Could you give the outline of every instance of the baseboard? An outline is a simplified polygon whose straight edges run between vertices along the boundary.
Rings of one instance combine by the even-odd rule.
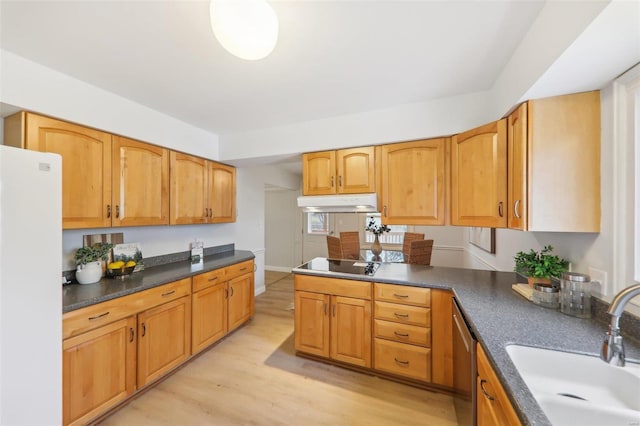
[[[293,267],[275,266],[271,266],[265,265],[264,270],[265,268],[265,271],[284,272],[290,273],[292,271]]]

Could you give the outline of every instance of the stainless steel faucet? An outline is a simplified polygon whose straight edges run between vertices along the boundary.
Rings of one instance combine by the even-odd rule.
[[[620,335],[619,320],[627,303],[634,297],[640,294],[640,284],[636,284],[626,288],[617,294],[612,301],[610,306],[607,312],[611,315],[611,321],[601,351],[601,359],[610,364],[623,367],[625,364],[625,350],[622,336]]]

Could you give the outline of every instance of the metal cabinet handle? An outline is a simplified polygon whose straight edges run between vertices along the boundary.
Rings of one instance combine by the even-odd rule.
[[[409,316],[408,314],[394,313],[395,316],[401,318],[408,318]]]
[[[111,205],[107,205],[107,213],[106,217],[109,218],[111,217]]]
[[[99,315],[93,316],[88,318],[88,320],[95,320],[106,316],[109,315],[110,312],[108,311]]]
[[[332,176],[331,179],[331,186],[333,189],[334,185],[334,176]]]
[[[519,207],[521,200],[517,199],[514,205],[514,214],[515,218],[519,219],[521,218],[519,212],[518,214]]]
[[[119,205],[116,205],[116,216],[114,217],[119,218],[120,214],[120,210]]]
[[[498,211],[499,217],[503,217],[503,202],[499,202],[498,205]]]
[[[231,292],[230,296],[233,297],[234,295],[234,288],[235,287],[231,286]]]
[[[404,365],[409,365],[409,361],[406,361],[400,360],[394,357],[394,361],[399,364]]]
[[[206,207],[204,210],[204,217],[207,218],[208,216],[208,210]]]
[[[482,391],[486,398],[492,401],[494,400],[494,397],[492,396],[485,390],[484,385],[487,381],[485,379],[481,379],[480,384],[481,391]]]
[[[134,340],[135,334],[133,328],[130,328],[130,340],[128,341],[133,342]]]
[[[340,174],[338,177],[338,184],[341,188],[342,186],[342,177]]]
[[[240,269],[240,271],[244,271],[247,270],[247,267],[244,267]]]
[[[336,304],[333,304],[332,313],[333,317],[337,316],[336,315]]]
[[[146,326],[144,322],[143,321],[142,325],[143,331],[142,336],[143,338],[146,334]]]
[[[225,288],[225,298],[228,299],[229,295],[229,293],[228,288]]]
[[[215,277],[209,278],[208,281],[211,281],[209,282],[217,280],[218,278],[216,275]]]
[[[212,218],[213,216],[213,211],[210,207],[209,209],[209,217]]]
[[[166,297],[175,293],[176,291],[175,289],[168,292],[164,293],[161,294],[162,297]]]
[[[399,337],[409,337],[409,334],[407,333],[402,333],[395,331],[394,330],[394,334]]]
[[[328,314],[327,305],[326,303],[323,303],[324,307],[324,315],[326,316]]]
[[[410,296],[406,295],[398,294],[394,293],[394,295],[393,293],[394,297],[401,298],[407,298]]]

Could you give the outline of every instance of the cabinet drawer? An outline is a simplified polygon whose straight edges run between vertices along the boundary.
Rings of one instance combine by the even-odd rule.
[[[406,343],[429,347],[431,342],[431,329],[426,327],[421,327],[376,319],[374,323],[374,329],[375,337],[393,340],[402,343]]]
[[[221,268],[201,274],[192,277],[193,281],[192,288],[193,286],[193,293],[223,282],[226,280],[225,275],[226,268]]]
[[[370,282],[314,276],[296,274],[294,277],[294,284],[295,290],[299,290],[327,294],[371,300],[372,287]]]
[[[242,262],[237,264],[231,265],[225,268],[225,274],[227,281],[238,276],[254,272],[254,263],[252,259],[248,261]]]
[[[431,321],[430,308],[402,305],[394,303],[382,302],[376,301],[374,305],[374,314],[376,319],[378,319],[424,327],[430,327]]]
[[[431,303],[431,289],[407,286],[374,283],[374,292],[375,300],[406,304],[409,305],[425,307],[430,307]]]
[[[190,294],[191,278],[185,279],[133,294],[125,296],[80,309],[69,312],[63,315],[63,339],[74,336],[137,313],[147,309],[178,298]]]
[[[431,349],[400,343],[398,343],[376,338],[374,342],[374,349],[375,355],[374,368],[378,370],[400,375],[424,381],[430,381],[431,377]]]

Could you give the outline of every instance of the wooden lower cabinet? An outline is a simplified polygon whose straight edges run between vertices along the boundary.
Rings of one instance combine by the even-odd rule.
[[[137,345],[136,316],[133,315],[63,341],[63,425],[83,425],[90,419],[131,395],[136,389],[136,351]]]
[[[320,277],[295,275],[295,349],[300,352],[332,359],[341,362],[368,368],[372,367],[372,345],[371,330],[372,326],[371,301],[371,283]]]
[[[219,340],[227,334],[228,325],[227,306],[228,291],[226,282],[222,282],[213,286],[197,292],[193,293],[192,298],[192,354],[197,353]]]
[[[173,301],[143,312],[138,315],[138,328],[139,332],[138,343],[137,384],[141,387],[157,379],[183,362],[191,355],[191,347],[190,343],[191,335],[191,296],[186,296]]]
[[[228,332],[232,331],[250,319],[254,314],[254,274],[252,272],[233,279],[228,282],[228,292],[229,296],[228,305]]]
[[[402,343],[376,338],[374,343],[375,353],[375,369],[423,381],[430,381],[431,377],[431,349],[420,346]]]
[[[477,426],[509,425],[513,426],[522,424],[521,423],[503,388],[486,355],[480,344],[476,344],[477,348]]]

